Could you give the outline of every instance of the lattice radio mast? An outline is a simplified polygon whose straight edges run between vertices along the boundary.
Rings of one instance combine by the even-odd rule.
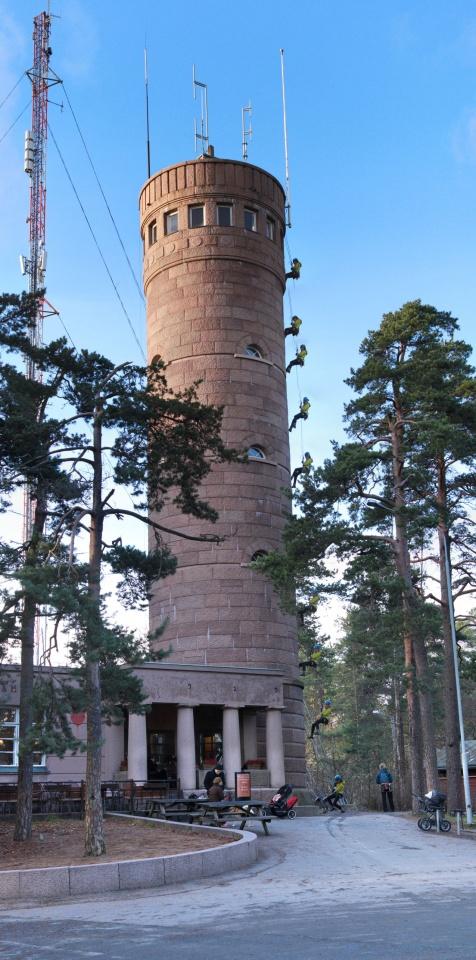
[[[33,67],[26,72],[32,84],[32,126],[25,134],[24,169],[30,178],[29,245],[29,257],[20,256],[22,273],[28,275],[28,291],[34,295],[45,287],[46,255],[46,154],[48,123],[48,92],[50,87],[62,82],[50,68],[49,62],[52,51],[50,46],[51,16],[49,10],[34,17],[33,42]],[[31,327],[30,339],[33,345],[42,344],[44,317],[58,313],[43,296],[38,302],[36,314]],[[24,508],[24,541],[29,542],[32,526],[32,505],[28,489],[26,489]],[[27,365],[27,374],[30,379],[41,379],[33,360],[28,360]]]

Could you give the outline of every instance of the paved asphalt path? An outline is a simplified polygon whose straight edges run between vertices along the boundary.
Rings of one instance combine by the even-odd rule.
[[[43,905],[2,906],[0,910],[0,957],[10,960],[68,960],[93,957],[114,960],[321,960],[471,960],[476,956],[476,840],[421,833],[415,823],[397,815],[341,815],[272,822],[270,837],[260,837],[260,860],[253,867],[225,877],[137,893],[124,893]]]

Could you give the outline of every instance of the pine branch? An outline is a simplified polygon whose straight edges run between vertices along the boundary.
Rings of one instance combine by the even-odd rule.
[[[111,515],[116,517],[116,519],[122,519],[123,516],[130,516],[151,527],[152,529],[171,534],[180,538],[194,541],[205,542],[220,543],[227,539],[218,535],[210,534],[202,534],[197,536],[191,535],[175,529],[169,528],[154,521],[149,517],[126,509],[118,508],[103,511],[105,517]]]

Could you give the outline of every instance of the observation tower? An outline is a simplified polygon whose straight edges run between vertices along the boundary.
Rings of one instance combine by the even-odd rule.
[[[147,181],[140,194],[141,233],[144,247],[144,287],[147,305],[148,361],[159,355],[167,364],[166,377],[171,389],[182,389],[199,379],[201,401],[224,406],[223,439],[228,446],[248,452],[248,462],[215,465],[201,487],[201,495],[218,511],[219,519],[212,529],[225,539],[218,545],[168,537],[167,542],[179,561],[176,574],[156,583],[150,605],[150,630],[169,621],[157,645],[172,651],[163,664],[175,677],[168,710],[158,708],[150,723],[150,736],[169,730],[183,788],[194,788],[203,770],[218,758],[224,762],[228,784],[245,764],[256,770],[255,783],[276,787],[288,780],[298,787],[305,785],[303,697],[299,673],[295,617],[283,612],[268,580],[249,566],[257,555],[278,548],[289,513],[289,443],[283,319],[285,198],[281,185],[271,174],[249,163],[216,158],[211,147],[202,157],[162,169]],[[170,504],[159,515],[162,523],[190,533],[210,532],[210,524],[177,513]]]

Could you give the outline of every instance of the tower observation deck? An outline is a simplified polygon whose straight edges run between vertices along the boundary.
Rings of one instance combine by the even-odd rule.
[[[282,686],[281,712],[285,779],[304,786],[304,730],[302,688],[299,677],[295,618],[283,612],[268,580],[249,566],[257,554],[278,548],[291,505],[283,489],[289,486],[289,444],[283,325],[285,199],[282,187],[273,176],[252,164],[206,156],[163,169],[149,179],[140,194],[141,231],[144,245],[144,286],[147,304],[148,361],[159,355],[167,363],[166,378],[171,389],[181,389],[200,379],[200,400],[224,406],[223,439],[228,446],[248,451],[248,462],[216,465],[201,486],[201,495],[218,511],[219,519],[212,530],[225,538],[219,545],[169,538],[167,542],[179,561],[176,574],[155,584],[150,606],[150,627],[155,630],[166,617],[169,622],[158,644],[173,650],[166,662],[213,672],[219,667],[231,667],[239,707],[245,714],[250,704],[239,696],[240,677],[246,677],[248,698],[250,677],[273,675]],[[275,717],[265,735],[267,705],[255,690],[252,701],[258,706],[257,754],[279,750]],[[164,506],[160,522],[194,534],[211,530],[209,524],[178,514],[173,506]],[[227,707],[223,692],[217,689],[217,705]],[[241,751],[241,763],[250,759],[245,744]]]

